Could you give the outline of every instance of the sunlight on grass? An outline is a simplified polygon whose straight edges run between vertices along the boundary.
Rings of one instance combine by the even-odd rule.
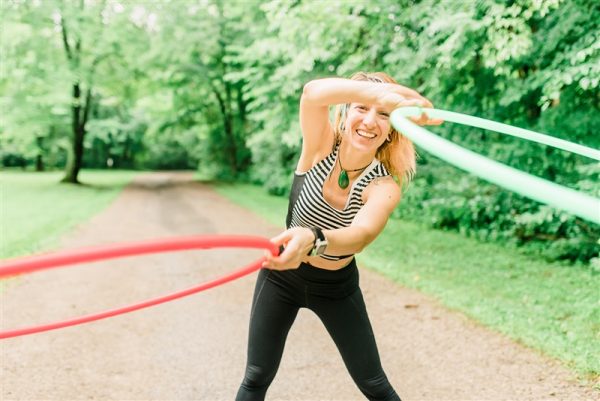
[[[522,343],[561,360],[579,372],[594,377],[600,373],[600,365],[597,358],[600,327],[599,277],[589,270],[557,263],[550,263],[509,250],[499,245],[481,243],[454,233],[433,230],[421,227],[413,223],[391,220],[383,234],[358,258],[362,264],[382,273],[405,286],[417,289],[433,296],[449,308],[460,311],[472,318]]]
[[[88,219],[105,208],[119,194],[121,190],[137,173],[132,171],[93,171],[83,170],[80,175],[80,180],[84,185],[59,184],[64,172],[26,172],[6,171],[0,173],[1,195],[0,220],[1,226],[0,257],[7,258],[37,252],[55,247],[60,236],[78,224]]]
[[[267,194],[263,188],[252,184],[236,183],[213,183],[212,185],[215,190],[239,205],[247,208],[258,214],[270,223],[276,226],[284,228],[288,202],[287,199],[279,196],[274,196]]]

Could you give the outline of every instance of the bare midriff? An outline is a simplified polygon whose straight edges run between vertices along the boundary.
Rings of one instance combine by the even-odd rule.
[[[335,261],[326,260],[318,256],[307,256],[302,259],[302,262],[307,263],[315,267],[327,270],[338,270],[344,267],[351,261],[352,257],[350,257]]]

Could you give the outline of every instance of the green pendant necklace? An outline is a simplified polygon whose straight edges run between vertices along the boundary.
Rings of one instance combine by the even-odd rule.
[[[338,156],[338,159],[340,166],[341,171],[338,177],[338,186],[343,189],[347,188],[349,184],[349,181],[348,172],[355,172],[364,170],[371,164],[370,162],[367,166],[357,169],[349,170],[345,170],[342,166],[341,161],[341,157]]]

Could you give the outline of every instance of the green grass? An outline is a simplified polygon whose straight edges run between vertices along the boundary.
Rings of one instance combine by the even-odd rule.
[[[285,228],[285,220],[287,212],[288,199],[278,196],[271,196],[260,186],[242,183],[211,183],[214,189],[221,194],[241,206],[253,211],[273,225]]]
[[[451,309],[459,311],[484,325],[504,334],[521,343],[557,359],[590,381],[597,381],[600,374],[600,276],[582,268],[547,262],[514,251],[495,244],[485,244],[454,233],[428,229],[411,222],[390,220],[383,233],[359,257],[360,264],[383,274],[404,286],[417,289],[432,296]],[[216,190],[233,201],[252,210],[274,224],[282,226],[287,209],[287,200],[266,194],[262,188],[244,184],[220,184],[215,186]]]
[[[5,258],[29,254],[56,247],[59,237],[80,223],[87,220],[108,206],[137,172],[129,171],[91,171],[85,170],[80,173],[79,179],[84,185],[59,184],[64,172],[26,172],[8,171],[0,172],[0,257]]]

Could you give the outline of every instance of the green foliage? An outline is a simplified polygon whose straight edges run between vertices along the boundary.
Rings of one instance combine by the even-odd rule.
[[[263,184],[270,193],[286,195],[301,147],[297,103],[305,83],[319,76],[348,76],[358,70],[384,70],[403,84],[420,90],[439,108],[472,114],[545,133],[600,149],[600,28],[600,5],[594,0],[496,0],[462,1],[445,0],[245,1],[202,0],[165,2],[78,0],[29,2],[1,1],[0,105],[5,112],[0,120],[3,165],[63,167],[72,135],[72,84],[80,81],[83,90],[92,89],[93,100],[85,140],[85,166],[145,168],[197,168],[204,178],[241,179]],[[598,253],[597,240],[600,228],[477,180],[422,153],[418,173],[395,217],[423,222],[437,228],[453,230],[484,240],[498,240],[526,247],[549,258],[586,261]],[[430,130],[463,146],[514,167],[599,197],[598,165],[582,157],[496,134],[447,124]],[[68,21],[71,48],[81,39],[81,55],[77,60],[66,58],[60,21]]]
[[[1,122],[0,130],[11,153],[17,153],[27,161],[38,157],[38,163],[47,167],[64,166],[66,156],[73,147],[75,126],[79,124],[86,130],[88,121],[105,117],[105,123],[98,121],[91,128],[101,130],[87,139],[87,146],[94,154],[86,158],[88,165],[105,166],[106,158],[99,157],[100,153],[119,153],[120,149],[103,149],[113,144],[106,140],[106,126],[116,119],[126,120],[135,96],[136,81],[129,76],[140,68],[136,57],[148,44],[148,32],[127,15],[128,9],[117,3],[111,2],[66,0],[37,2],[2,1],[2,41],[0,45],[5,58],[0,83],[3,93],[2,104],[8,112]],[[76,85],[80,93],[76,94]]]
[[[568,214],[534,202],[469,175],[434,158],[429,158],[426,164],[421,163],[418,176],[410,185],[400,205],[393,213],[393,218],[414,220],[431,227],[447,230],[454,230],[479,240],[500,242],[513,246],[523,247],[528,252],[538,254],[549,260],[566,260],[585,263],[600,253],[600,245],[597,241],[600,236],[600,227],[594,224]],[[594,193],[598,193],[598,175],[597,170],[600,166],[597,164],[585,166],[587,178],[575,187]]]
[[[389,0],[372,4],[362,1],[332,2],[318,7],[312,2],[295,3],[272,1],[262,5],[268,25],[260,39],[240,55],[240,61],[251,67],[248,71],[250,105],[257,128],[248,143],[253,155],[253,180],[263,182],[270,193],[286,193],[300,144],[297,116],[297,106],[302,84],[315,77],[331,75],[348,75],[357,70],[385,70],[407,85],[419,89],[440,108],[465,112],[548,133],[594,147],[600,147],[597,79],[600,53],[598,49],[598,6],[592,1],[497,1],[461,2],[429,0],[403,3]],[[600,235],[600,227],[549,209],[448,167],[423,153],[418,175],[395,216],[425,222],[433,227],[454,230],[484,240],[500,240],[527,248],[548,258],[587,261],[600,251],[596,240]],[[498,135],[446,124],[432,130],[455,142],[519,169],[586,192],[598,194],[594,179],[583,172],[592,164],[580,157]]]
[[[101,118],[98,116],[88,124],[88,134],[85,139],[85,145],[86,151],[84,159],[84,166],[92,168],[102,167],[121,168],[130,168],[134,167],[134,155],[139,154],[142,147],[142,142],[144,134],[147,128],[146,121],[135,115],[128,115],[121,117],[112,110],[106,109],[107,118]]]

